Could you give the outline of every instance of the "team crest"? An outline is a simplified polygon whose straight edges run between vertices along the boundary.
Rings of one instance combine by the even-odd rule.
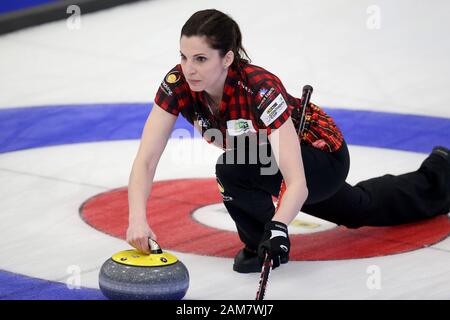
[[[166,82],[170,84],[173,84],[179,81],[181,77],[180,73],[177,71],[171,71],[166,77]]]

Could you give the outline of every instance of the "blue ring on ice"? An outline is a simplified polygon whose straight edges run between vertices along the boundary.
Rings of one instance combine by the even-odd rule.
[[[95,104],[42,106],[25,108],[13,108],[0,110],[0,153],[49,146],[62,145],[74,143],[133,139],[139,139],[146,119],[152,107],[151,103],[123,103],[121,104]],[[433,145],[448,145],[450,141],[450,119],[436,117],[334,108],[324,108],[327,113],[331,115],[342,131],[348,144],[427,153],[431,151]],[[183,128],[191,130],[191,125],[180,115],[175,125],[175,129]]]

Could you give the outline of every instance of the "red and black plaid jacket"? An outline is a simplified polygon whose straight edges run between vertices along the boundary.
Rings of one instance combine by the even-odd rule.
[[[155,97],[155,103],[168,112],[175,115],[182,114],[189,122],[202,130],[202,136],[210,143],[212,138],[208,135],[208,129],[218,129],[222,133],[224,150],[227,145],[227,137],[248,134],[256,134],[262,129],[266,129],[269,136],[271,131],[278,128],[291,116],[295,127],[299,128],[301,113],[301,100],[290,95],[286,91],[281,81],[276,76],[262,68],[254,65],[241,63],[238,68],[229,67],[220,108],[217,112],[211,112],[206,99],[204,93],[191,91],[182,73],[181,65],[175,66],[165,77]],[[305,114],[305,125],[301,139],[301,144],[311,144],[318,140],[324,140],[325,144],[322,148],[324,151],[333,152],[339,149],[343,140],[342,134],[335,124],[332,118],[311,102],[307,107]]]

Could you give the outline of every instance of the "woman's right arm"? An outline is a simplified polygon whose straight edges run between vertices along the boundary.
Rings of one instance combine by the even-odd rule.
[[[145,253],[149,253],[148,240],[149,237],[156,240],[156,236],[149,226],[146,216],[146,206],[148,197],[151,191],[154,177],[157,165],[169,138],[177,118],[177,116],[171,114],[155,104],[145,124],[139,148],[131,170],[128,187],[129,221],[127,233],[127,242],[138,250]]]

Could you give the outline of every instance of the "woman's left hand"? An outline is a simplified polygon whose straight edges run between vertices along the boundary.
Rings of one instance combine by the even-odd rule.
[[[319,140],[318,140],[312,143],[312,146],[319,149],[323,149],[326,145],[326,144],[325,140],[321,139]]]

